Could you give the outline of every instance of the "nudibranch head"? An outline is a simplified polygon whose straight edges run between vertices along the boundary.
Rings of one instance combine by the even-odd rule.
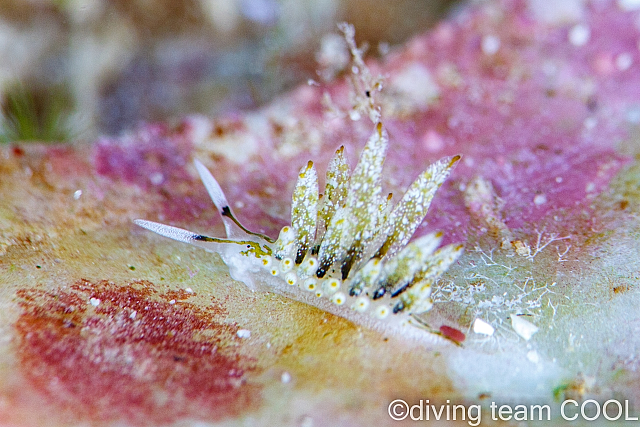
[[[460,156],[444,158],[430,165],[410,186],[400,201],[393,207],[390,196],[383,194],[381,183],[382,170],[388,146],[388,134],[379,122],[363,150],[355,169],[351,172],[342,147],[337,150],[328,167],[323,196],[319,192],[317,171],[311,161],[300,170],[292,198],[291,225],[282,228],[277,240],[247,230],[236,218],[218,183],[208,170],[196,160],[195,165],[208,192],[221,215],[227,234],[226,238],[209,237],[181,229],[144,220],[135,220],[136,224],[164,236],[220,253],[233,278],[244,282],[252,289],[260,288],[280,293],[350,319],[370,323],[366,320],[400,319],[400,323],[421,326],[420,322],[407,322],[411,317],[428,311],[432,307],[431,292],[436,281],[460,256],[463,245],[453,244],[438,248],[443,235],[439,231],[409,241],[424,218],[436,191],[447,178]]]

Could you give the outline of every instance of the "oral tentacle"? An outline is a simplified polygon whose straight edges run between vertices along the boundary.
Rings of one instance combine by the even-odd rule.
[[[247,255],[251,254],[257,258],[271,256],[272,252],[272,248],[268,245],[252,240],[246,240],[226,239],[211,237],[196,233],[183,229],[154,222],[145,220],[137,219],[133,221],[136,225],[168,238],[181,242],[197,246],[212,252],[219,252],[223,251],[221,245],[239,245],[242,249],[239,248],[239,253]]]

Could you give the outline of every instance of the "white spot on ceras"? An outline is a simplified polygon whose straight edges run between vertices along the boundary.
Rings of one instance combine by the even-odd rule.
[[[336,292],[331,298],[331,302],[335,303],[334,304],[339,306],[344,304],[346,300],[346,296],[345,294],[341,292]]]
[[[374,311],[374,315],[379,319],[384,319],[389,315],[390,311],[388,307],[383,305],[379,305]]]
[[[286,273],[284,278],[288,285],[293,286],[294,286],[297,284],[298,278],[297,274],[295,272],[291,271],[287,273]]]
[[[342,283],[340,279],[334,278],[330,278],[324,282],[324,287],[325,291],[329,294],[333,294],[339,290],[341,286]]]
[[[249,338],[251,335],[251,331],[250,331],[246,329],[239,329],[237,332],[238,339],[239,338],[243,339],[245,338]]]
[[[571,44],[577,47],[584,46],[588,42],[590,38],[591,32],[588,26],[584,24],[577,24],[570,29],[568,34],[568,38]]]
[[[78,200],[82,195],[82,190],[76,190],[73,195],[74,200]]]
[[[317,279],[313,278],[309,278],[304,281],[303,288],[304,289],[308,291],[315,291],[317,287]]]
[[[370,304],[369,298],[365,296],[360,296],[362,297],[358,297],[352,307],[352,309],[353,309],[359,312],[366,312]]]
[[[281,382],[285,384],[289,383],[291,380],[291,375],[287,372],[286,371],[281,374]]]
[[[290,272],[294,265],[293,259],[288,257],[283,259],[280,265],[280,270],[284,273]]]
[[[92,306],[97,307],[101,302],[101,300],[96,298],[91,297],[89,301]]]

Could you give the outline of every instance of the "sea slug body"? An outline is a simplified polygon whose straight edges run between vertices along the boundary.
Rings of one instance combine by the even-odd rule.
[[[220,186],[205,166],[196,160],[196,168],[225,225],[227,238],[209,237],[181,229],[145,220],[134,220],[136,224],[161,235],[219,253],[234,279],[244,282],[250,289],[276,292],[364,325],[384,331],[402,330],[412,336],[426,335],[424,324],[418,316],[432,307],[431,291],[437,280],[459,257],[464,247],[459,243],[438,248],[443,233],[434,232],[408,242],[424,218],[436,191],[447,178],[460,156],[443,158],[429,166],[410,186],[400,201],[393,207],[390,196],[383,195],[381,184],[382,169],[388,146],[388,135],[381,123],[377,123],[373,133],[365,145],[355,169],[351,173],[342,146],[337,150],[328,167],[324,195],[319,194],[317,171],[311,161],[300,170],[292,198],[291,225],[282,229],[277,240],[249,231],[236,219]]]

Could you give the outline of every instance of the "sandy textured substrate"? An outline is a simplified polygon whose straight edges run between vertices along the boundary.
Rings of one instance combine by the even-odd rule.
[[[369,66],[385,79],[383,92],[374,93],[392,142],[385,167],[385,188],[399,195],[431,161],[460,153],[464,159],[438,194],[418,235],[443,230],[446,242],[464,242],[465,254],[444,276],[434,294],[436,305],[425,321],[446,338],[431,348],[400,335],[386,336],[276,294],[253,293],[232,278],[218,256],[160,238],[132,225],[133,218],[145,218],[221,237],[224,231],[190,160],[195,157],[207,165],[220,182],[238,215],[249,228],[274,236],[289,220],[290,198],[298,169],[312,158],[322,172],[335,149],[344,143],[352,166],[374,125],[365,117],[354,121],[353,88],[346,82],[301,87],[262,110],[213,119],[186,118],[180,126],[146,125],[120,138],[75,146],[5,146],[0,151],[0,417],[1,425],[290,425],[295,426],[394,425],[386,410],[393,399],[403,399],[410,405],[429,399],[431,404],[483,405],[482,423],[493,424],[490,404],[549,405],[552,420],[561,421],[560,403],[566,399],[628,400],[633,415],[640,406],[638,317],[640,173],[640,96],[640,12],[633,1],[562,2],[562,7],[504,0],[466,11]]]

